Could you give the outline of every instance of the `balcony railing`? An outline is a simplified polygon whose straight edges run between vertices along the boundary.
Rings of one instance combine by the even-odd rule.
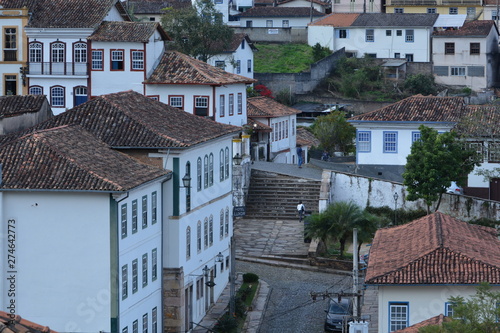
[[[480,6],[482,5],[482,0],[386,0],[386,6],[458,6],[462,5],[465,6],[469,6],[473,5]]]
[[[89,72],[87,63],[63,62],[51,62],[35,63],[33,62],[28,64],[29,68],[29,75],[56,75],[79,76],[86,76]]]

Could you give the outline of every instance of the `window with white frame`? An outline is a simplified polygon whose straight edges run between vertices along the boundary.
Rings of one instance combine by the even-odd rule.
[[[60,86],[55,86],[57,87],[51,87],[50,92],[51,101],[51,105],[54,107],[64,107],[65,105],[65,88]]]
[[[465,76],[466,74],[466,68],[461,66],[455,66],[457,67],[452,67],[450,68],[451,72],[451,76]]]
[[[4,31],[4,56],[3,60],[6,61],[17,61],[17,43],[18,39],[17,32],[17,28],[5,28]]]
[[[467,15],[467,19],[474,19],[476,15],[476,8],[474,7],[467,7],[467,12],[466,10]]]
[[[134,320],[133,323],[133,333],[138,333],[138,320]]]
[[[202,163],[201,158],[200,156],[197,160],[197,191],[201,191],[202,187]]]
[[[229,209],[230,208],[226,207],[225,216],[225,236],[227,237],[229,234]]]
[[[371,132],[369,131],[358,131],[357,140],[357,151],[360,152],[370,152],[371,150]]]
[[[366,29],[366,42],[374,42],[374,29]]]
[[[146,253],[142,255],[142,286],[143,288],[147,286],[148,282],[148,254]]]
[[[414,42],[414,30],[412,29],[406,29],[405,32],[406,33],[405,42]]]
[[[126,299],[128,296],[128,265],[126,264],[122,266],[122,300]]]
[[[252,72],[252,60],[248,59],[250,60],[247,60],[247,71],[248,73]]]
[[[209,246],[212,246],[213,244],[213,215],[210,215],[209,222]]]
[[[449,10],[449,14],[452,15],[457,15],[458,13],[458,7],[450,7]]]
[[[408,327],[409,319],[408,303],[390,302],[389,305],[389,332],[393,332]]]
[[[148,208],[147,199],[147,195],[146,195],[142,197],[142,229],[148,228],[147,227],[148,223],[147,222],[147,212]]]
[[[124,51],[122,50],[111,50],[111,70],[114,71],[123,71],[124,69]]]
[[[237,110],[238,114],[242,114],[243,108],[243,100],[242,93],[238,93],[237,98]]]
[[[73,45],[74,61],[76,63],[86,63],[87,61],[87,44],[83,42],[78,42]]]
[[[295,119],[292,119],[291,125],[292,135],[295,135]]]
[[[126,326],[122,329],[122,333],[128,333],[128,326]]]
[[[92,70],[103,70],[103,50],[92,50],[92,62],[91,66]]]
[[[138,210],[137,201],[136,199],[132,201],[132,233],[136,233],[138,229]]]
[[[135,293],[138,291],[138,260],[136,259],[135,258],[132,262],[132,292]]]
[[[224,152],[222,148],[220,151],[219,157],[220,161],[220,180],[221,182],[224,181]]]
[[[65,56],[65,44],[60,42],[56,42],[51,44],[51,62],[56,63],[64,62]]]
[[[493,10],[492,13],[492,17],[491,19],[496,21],[498,18],[499,20],[499,18],[497,14],[497,10]]]
[[[288,138],[289,128],[289,122],[287,119],[285,122],[285,138]]]
[[[229,94],[229,108],[228,112],[229,116],[233,116],[234,114],[234,96],[233,94]]]
[[[191,229],[189,225],[186,229],[186,259],[189,260],[191,256]]]
[[[220,69],[225,69],[225,61],[218,60],[216,61],[215,62],[215,67],[222,68]]]
[[[123,239],[127,237],[127,205],[126,203],[121,205],[121,238]]]
[[[225,149],[225,178],[228,179],[229,177],[229,171],[230,173],[229,164],[230,157],[229,154],[229,149],[227,146]]]
[[[394,13],[400,13],[400,14],[404,13],[404,8],[394,8]]]
[[[414,131],[416,132],[412,132],[412,143],[420,140],[421,139],[421,135],[420,131]]]
[[[405,54],[405,58],[407,62],[413,62],[414,60],[414,55],[412,54]]]
[[[147,313],[143,315],[142,319],[143,325],[142,324],[143,330],[142,328],[142,333],[148,333],[148,315]]]
[[[480,53],[480,43],[470,43],[470,54],[473,55],[479,55]]]
[[[500,143],[489,142],[488,145],[488,161],[491,162],[500,162]]]
[[[43,88],[40,86],[33,86],[29,88],[29,94],[32,95],[43,95]]]
[[[169,102],[170,106],[181,109],[183,109],[183,96],[170,96],[169,98]]]
[[[213,153],[210,153],[209,158],[209,186],[212,186],[214,182],[214,160]]]
[[[445,316],[449,317],[450,318],[454,318],[454,309],[456,305],[452,302],[446,302],[445,305]]]
[[[158,328],[157,319],[157,307],[154,307],[152,310],[152,333],[157,333]]]
[[[208,188],[209,184],[209,177],[208,160],[208,155],[205,155],[204,158],[204,166],[203,164],[204,170],[203,169],[204,174],[204,188]]]
[[[273,27],[273,20],[266,20],[266,27],[271,28],[269,27]]]
[[[225,115],[225,95],[220,95],[219,108],[219,113],[220,117],[224,117]]]
[[[236,63],[236,73],[239,74],[241,73],[241,60],[237,60]]]
[[[225,210],[221,209],[220,214],[220,240],[222,240],[224,236],[224,211]]]
[[[33,42],[29,44],[29,62],[32,63],[38,63],[42,62],[43,47],[42,43],[38,42]]]
[[[201,221],[198,221],[197,226],[197,252],[199,253],[201,251],[202,247],[202,243],[201,239],[202,239],[201,233],[202,233]]]
[[[392,30],[386,30],[386,36],[392,36]]]
[[[152,191],[151,204],[151,212],[152,218],[151,216],[152,222],[152,224],[155,224],[157,221],[157,193],[155,190],[153,193]]]
[[[384,153],[396,153],[397,151],[397,132],[388,131],[383,133],[384,137],[383,148]]]
[[[195,114],[199,116],[208,116],[208,97],[204,96],[196,96],[195,99]]]
[[[338,32],[338,38],[342,39],[346,39],[348,35],[347,30],[348,29],[339,29]]]
[[[158,268],[157,270],[158,265],[157,250],[157,248],[153,248],[155,249],[152,249],[151,261],[152,265],[152,281],[155,281],[157,278]]]
[[[137,51],[131,51],[131,62],[132,60],[131,69],[134,70],[143,70],[144,68],[144,51],[140,50],[135,50]]]
[[[437,12],[436,8],[427,8],[427,13],[429,14],[433,14],[437,13]]]
[[[289,26],[289,20],[282,20],[282,27],[284,28],[288,28]]]
[[[204,247],[205,249],[208,248],[208,218],[205,218],[204,223]]]
[[[483,142],[468,142],[467,144],[467,148],[476,152],[478,156],[480,156],[481,161],[484,159],[485,155],[485,151],[484,147]]]
[[[402,30],[396,30],[396,36],[402,36]]]

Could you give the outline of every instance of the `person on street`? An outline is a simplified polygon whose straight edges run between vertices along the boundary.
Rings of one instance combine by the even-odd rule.
[[[298,163],[298,167],[301,168],[301,166],[303,163],[302,153],[303,153],[302,147],[300,145],[298,146],[297,147],[297,153]]]
[[[297,208],[299,215],[299,221],[302,222],[305,212],[305,207],[301,200],[297,206]]]

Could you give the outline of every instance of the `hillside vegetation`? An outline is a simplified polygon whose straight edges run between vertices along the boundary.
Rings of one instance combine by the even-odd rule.
[[[297,73],[309,70],[310,64],[314,62],[313,52],[313,48],[306,44],[263,44],[256,44],[256,46],[259,51],[254,53],[254,71],[257,73]]]

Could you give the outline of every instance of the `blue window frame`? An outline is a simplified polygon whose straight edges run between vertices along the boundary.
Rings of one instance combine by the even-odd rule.
[[[389,332],[393,332],[398,330],[403,329],[409,326],[409,302],[389,302]]]
[[[383,133],[384,138],[383,147],[383,152],[386,153],[397,153],[397,132],[390,132],[388,131]]]
[[[454,314],[454,308],[455,304],[451,302],[446,302],[445,305],[445,316],[453,318]]]
[[[358,131],[357,140],[357,151],[360,152],[370,152],[371,150],[371,132],[369,131]]]
[[[419,141],[421,137],[421,135],[420,131],[415,131],[417,132],[412,132],[412,143],[416,141]]]

